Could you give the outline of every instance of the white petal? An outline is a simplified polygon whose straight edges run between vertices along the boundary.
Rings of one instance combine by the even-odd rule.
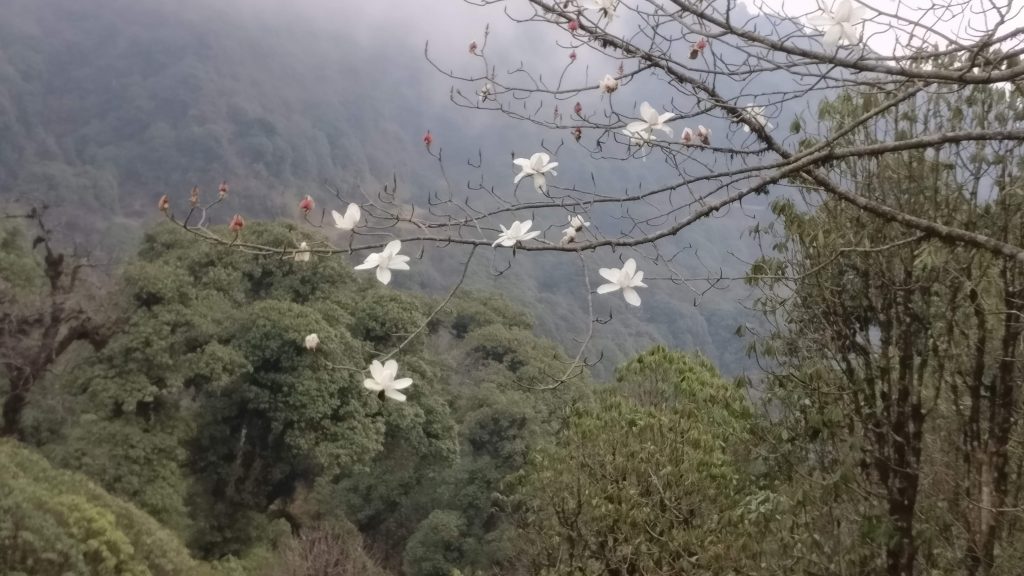
[[[627,275],[631,277],[635,274],[636,270],[636,263],[634,259],[630,257],[624,264],[621,270],[627,273]]]
[[[554,175],[556,175],[555,171],[554,173],[554,168],[558,166],[560,164],[557,162],[551,162],[549,163],[543,167],[542,172],[550,172]]]
[[[375,359],[371,363],[369,368],[372,378],[380,383],[386,380],[385,376],[386,374],[383,363]]]
[[[407,377],[394,380],[391,387],[396,390],[404,389],[408,387],[413,384],[413,379]]]
[[[389,269],[385,267],[378,267],[376,270],[376,277],[381,283],[386,285],[390,283],[391,277],[391,273]]]
[[[812,15],[807,17],[808,23],[813,27],[821,29],[830,27],[835,24],[835,20],[829,13],[823,13]]]
[[[624,287],[623,290],[623,295],[626,302],[632,305],[637,306],[641,306],[641,299],[639,295],[636,290],[631,287]]]
[[[364,387],[372,391],[378,392],[384,389],[382,385],[372,379],[365,379],[363,383]]]
[[[532,176],[535,188],[539,193],[544,194],[547,188],[545,175],[539,173]]]
[[[835,14],[834,14],[836,22],[845,22],[849,21],[852,9],[852,6],[850,0],[840,0],[835,8]]]
[[[646,101],[641,104],[639,113],[641,118],[648,124],[657,124],[658,114],[656,110]]]
[[[630,135],[636,134],[648,129],[650,126],[647,122],[639,121],[628,123],[624,131],[624,132]]]
[[[383,251],[384,254],[393,255],[397,254],[400,250],[402,245],[401,241],[396,239],[389,242],[385,247]]]
[[[394,400],[401,402],[406,402],[406,395],[396,390],[392,389],[385,390],[385,396]]]
[[[410,258],[407,256],[399,255],[394,257],[389,261],[388,268],[392,270],[410,270],[409,266],[407,262]]]
[[[335,227],[343,229],[349,229],[346,224],[344,216],[335,210],[332,210],[331,213],[332,216],[335,221]]]
[[[521,236],[520,240],[523,241],[532,239],[540,235],[542,231],[532,231]]]
[[[638,271],[631,277],[631,286],[643,285],[642,281],[644,276],[644,271]]]
[[[837,24],[830,27],[825,33],[822,40],[823,45],[830,50],[833,50],[837,45],[843,30],[842,25]]]
[[[854,45],[859,42],[859,35],[855,27],[847,23],[841,25],[842,31],[842,36],[846,44]]]
[[[513,160],[514,164],[523,168],[528,168],[530,165],[530,160],[525,158],[518,158]]]
[[[598,271],[601,276],[610,282],[617,282],[620,271],[620,269],[610,268],[600,268]]]
[[[357,270],[361,270],[373,268],[378,266],[380,261],[381,253],[372,253],[367,256],[363,263],[354,267]]]
[[[603,294],[616,291],[620,289],[620,286],[616,283],[609,283],[600,285],[597,289],[597,294]]]
[[[398,371],[398,365],[397,361],[393,359],[389,359],[383,364],[383,368],[386,375],[386,379],[384,381],[390,382],[393,381]]]
[[[518,184],[521,179],[526,176],[530,174],[524,169],[524,170],[516,175],[513,182],[514,184]]]

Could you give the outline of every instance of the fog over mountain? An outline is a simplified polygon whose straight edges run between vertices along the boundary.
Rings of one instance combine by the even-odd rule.
[[[439,65],[459,73],[480,74],[466,58],[469,41],[483,42],[485,26],[490,25],[487,54],[502,73],[520,65],[549,79],[560,72],[567,57],[566,39],[552,26],[513,23],[500,5],[480,7],[452,0],[430,2],[301,0],[285,4],[268,0],[182,1],[170,3],[153,0],[2,0],[0,26],[0,191],[4,198],[52,202],[65,236],[121,259],[132,252],[141,232],[157,221],[156,200],[165,193],[180,207],[193,183],[211,195],[222,178],[231,182],[232,194],[213,220],[223,224],[235,211],[253,217],[298,219],[295,203],[307,192],[328,209],[339,203],[323,185],[335,186],[347,201],[366,201],[396,177],[403,202],[422,205],[431,194],[447,189],[435,159],[424,152],[421,137],[429,128],[443,154],[456,197],[482,208],[488,201],[478,184],[511,195],[512,157],[527,156],[544,145],[558,150],[557,186],[590,186],[620,194],[672,183],[675,174],[656,153],[644,161],[600,162],[573,142],[569,134],[551,131],[492,112],[459,108],[449,100],[453,87],[472,99],[475,86],[454,83],[426,62],[424,46]],[[738,373],[746,363],[742,341],[733,335],[738,325],[753,321],[739,301],[749,296],[737,282],[725,283],[700,298],[691,289],[656,280],[669,275],[651,268],[652,287],[640,310],[623,310],[600,301],[594,313],[614,320],[598,327],[590,355],[609,358],[598,372],[657,341],[708,353],[728,374]],[[502,291],[532,309],[542,331],[571,347],[587,328],[585,290],[575,256],[501,253],[479,257],[468,287]],[[765,210],[764,198],[757,198],[692,227],[661,247],[668,254],[681,250],[672,266],[697,280],[710,275],[741,276],[756,247],[743,235]],[[464,251],[427,246],[418,272],[398,279],[398,287],[445,291],[460,268]],[[645,99],[667,108],[680,95],[659,93],[661,84],[643,75],[614,95],[619,110],[631,109]],[[589,51],[581,51],[572,82],[594,82],[618,64]],[[594,215],[595,225],[607,236],[627,231],[634,215],[613,211]],[[567,113],[576,98],[589,110],[602,107],[600,94],[586,93],[560,104]],[[701,118],[719,136],[742,137],[722,119]],[[757,94],[756,85],[719,86],[726,93]],[[553,238],[565,221],[539,222]],[[534,191],[522,185],[516,194],[522,199]],[[510,8],[511,18],[530,17],[527,7],[521,14]],[[618,256],[607,252],[601,258],[617,263]]]

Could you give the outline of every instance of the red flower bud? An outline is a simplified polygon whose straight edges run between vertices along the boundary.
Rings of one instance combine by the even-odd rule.
[[[310,195],[306,195],[299,203],[299,208],[304,212],[302,213],[307,214],[313,210],[315,204],[314,201]]]
[[[578,21],[574,19],[568,22],[568,30],[571,32],[575,32],[579,29],[579,25]]]
[[[424,136],[423,141],[426,147],[429,149],[433,141],[433,139],[430,131],[428,130]]]
[[[229,225],[229,230],[237,234],[244,228],[245,224],[244,220],[240,214],[235,214],[232,219]]]
[[[577,56],[575,50],[572,50],[569,56],[570,61],[574,62],[576,60]]]
[[[691,46],[691,51],[689,57],[691,60],[697,58],[703,51],[707,47],[708,43],[705,38],[701,38]]]
[[[580,102],[577,102],[574,107],[574,111],[578,117],[582,115],[583,108]]]
[[[166,214],[169,211],[170,207],[169,197],[167,195],[163,195],[160,199],[158,203],[158,207],[160,211]]]
[[[227,181],[222,181],[218,190],[219,199],[224,199],[227,195],[229,191],[229,187]]]
[[[580,127],[575,127],[572,132],[572,135],[576,142],[580,142],[582,135],[582,131]]]

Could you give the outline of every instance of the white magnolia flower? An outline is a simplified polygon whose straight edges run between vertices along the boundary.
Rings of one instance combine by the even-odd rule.
[[[648,129],[644,129],[636,132],[627,127],[622,130],[623,133],[629,137],[629,146],[637,146],[642,149],[646,147],[651,147],[656,139],[652,131]]]
[[[636,271],[636,261],[631,258],[625,262],[621,269],[611,268],[599,268],[599,274],[610,282],[597,287],[597,294],[603,294],[613,292],[621,289],[626,302],[637,307],[641,304],[641,298],[634,288],[647,286],[642,282],[644,274],[642,271]]]
[[[699,125],[697,131],[697,136],[701,144],[706,146],[710,146],[710,138],[712,134],[712,131],[702,125]]]
[[[554,176],[558,174],[553,169],[558,166],[558,162],[551,162],[548,154],[543,152],[539,152],[532,155],[529,159],[523,158],[518,158],[513,161],[515,165],[520,166],[522,170],[514,179],[514,184],[518,184],[521,179],[526,176],[532,176],[534,185],[538,192],[546,194],[547,188],[545,173],[549,173]]]
[[[397,401],[404,402],[406,399],[406,395],[398,391],[409,387],[414,381],[410,378],[402,378],[396,379],[398,368],[398,364],[395,360],[391,359],[382,364],[377,360],[373,360],[369,368],[372,377],[364,380],[364,387],[372,391],[379,392],[383,392],[384,395]]]
[[[304,340],[304,344],[307,350],[314,350],[319,346],[320,340],[316,333],[313,333],[306,336]]]
[[[304,262],[309,261],[311,257],[311,253],[308,249],[308,245],[307,242],[301,242],[299,248],[294,255],[294,260],[297,262]]]
[[[489,82],[486,82],[482,89],[477,91],[477,94],[479,98],[479,103],[482,104],[488,100],[493,98],[492,96],[494,89],[493,85]]]
[[[619,81],[607,73],[606,75],[599,84],[600,89],[604,92],[609,94],[614,92],[618,89],[619,85]]]
[[[693,144],[694,138],[694,133],[689,127],[685,127],[682,132],[681,139],[682,143],[688,145]]]
[[[611,24],[614,18],[616,9],[618,4],[618,0],[581,0],[580,5],[583,9],[595,10],[599,11],[598,18],[604,17],[608,19],[608,24]]]
[[[590,222],[585,221],[583,216],[579,215],[570,215],[568,218],[570,227],[577,231],[581,231],[583,227],[590,227]]]
[[[376,268],[376,276],[379,281],[385,285],[389,283],[391,279],[391,270],[409,270],[408,262],[409,256],[398,254],[401,248],[401,240],[393,240],[386,245],[382,252],[369,254],[363,263],[355,267],[356,270],[362,270]]]
[[[822,42],[825,47],[831,50],[841,44],[857,44],[859,40],[859,33],[855,27],[862,21],[865,10],[862,6],[855,5],[849,0],[840,0],[834,5],[832,10],[823,9],[821,13],[813,15],[807,18],[809,24],[824,32]]]
[[[660,130],[666,133],[670,138],[673,137],[673,128],[664,124],[676,116],[672,113],[664,113],[659,115],[657,111],[646,101],[641,104],[640,111],[641,121],[632,122],[627,125],[626,129],[634,133],[638,133],[645,130],[652,132],[655,130]]]
[[[529,232],[529,229],[532,225],[532,220],[522,221],[516,221],[507,229],[502,224],[500,227],[502,231],[498,238],[491,246],[501,245],[507,247],[513,247],[516,243],[534,238],[540,234],[540,231]]]
[[[350,203],[347,208],[345,214],[343,215],[333,209],[331,213],[335,221],[335,226],[340,229],[347,230],[351,230],[356,227],[361,216],[361,209],[356,203]]]
[[[749,105],[745,107],[746,113],[748,115],[756,122],[762,126],[766,130],[770,130],[773,126],[767,119],[765,115],[765,109],[763,106]],[[744,132],[750,132],[750,127],[744,123],[743,128]]]
[[[568,215],[569,227],[563,230],[560,244],[565,245],[575,241],[578,233],[583,230],[584,227],[589,227],[591,223],[584,220],[583,216],[577,215]]]

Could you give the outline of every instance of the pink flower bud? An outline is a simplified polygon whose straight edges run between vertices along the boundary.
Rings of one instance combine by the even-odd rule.
[[[582,135],[582,131],[580,127],[575,127],[572,132],[572,135],[576,142],[580,142]]]
[[[426,147],[429,149],[433,141],[433,139],[430,131],[428,130],[424,136],[423,141]]]
[[[227,181],[222,181],[218,190],[219,199],[224,199],[227,195],[229,191],[229,187]]]
[[[578,117],[582,115],[583,108],[580,102],[577,102],[574,107],[574,111]]]
[[[245,224],[244,220],[240,214],[235,214],[232,219],[229,225],[229,230],[237,234],[244,228]]]
[[[315,204],[314,201],[310,195],[306,195],[300,202],[299,207],[303,212],[305,214],[307,214],[313,210]]]
[[[169,197],[167,195],[163,195],[160,199],[158,203],[158,207],[160,211],[166,214],[169,211],[170,207]]]
[[[574,19],[574,20],[569,21],[567,26],[569,31],[571,32],[575,32],[579,29],[579,25],[578,21]]]
[[[194,208],[198,206],[199,202],[199,186],[194,186],[190,194],[190,205]]]
[[[576,50],[572,50],[569,56],[569,58],[571,62],[575,62],[577,55],[575,51]]]
[[[478,47],[478,45],[476,41],[472,41],[469,46],[468,50],[470,54],[476,55]]]
[[[691,60],[698,58],[703,51],[708,45],[708,41],[702,37],[696,42],[692,45],[691,50],[689,57]]]

